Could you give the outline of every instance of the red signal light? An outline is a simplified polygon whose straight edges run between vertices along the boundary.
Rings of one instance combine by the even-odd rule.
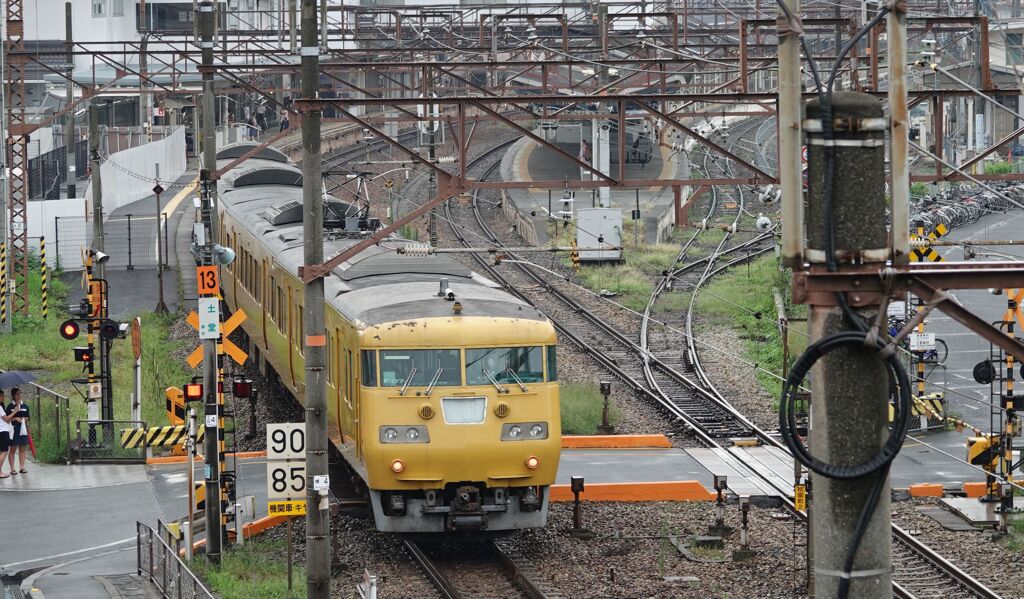
[[[203,396],[203,385],[200,383],[189,383],[185,385],[184,392],[185,401],[200,401]]]
[[[80,333],[80,326],[75,320],[67,320],[60,325],[60,333],[63,338],[70,340],[77,338]]]

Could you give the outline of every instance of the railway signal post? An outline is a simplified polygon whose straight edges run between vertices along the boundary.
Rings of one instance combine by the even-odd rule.
[[[203,353],[204,423],[205,441],[205,488],[208,499],[205,503],[206,557],[210,564],[220,564],[224,529],[221,506],[220,449],[221,429],[221,395],[218,383],[217,335],[205,336],[200,328],[200,336]],[[216,151],[213,71],[208,69],[213,65],[215,15],[213,3],[206,0],[199,7],[199,24],[202,64],[209,68],[203,72],[202,118],[203,150],[203,163],[200,173],[200,205],[203,240],[197,240],[200,247],[199,260],[201,266],[211,269],[216,276],[217,268],[214,257],[215,211],[214,207],[216,187],[212,177],[216,169]],[[212,294],[212,298],[216,301],[217,294]]]
[[[318,277],[306,282],[304,289],[303,325],[305,357],[306,502],[306,547],[307,599],[328,599],[330,594],[330,517],[328,501],[329,487],[327,449],[326,366],[326,338],[323,278]],[[302,144],[304,265],[318,265],[323,262],[323,211],[321,149],[321,110],[315,109],[303,114],[301,128]],[[317,26],[317,0],[301,0],[301,90],[303,99],[316,99],[319,80],[319,30]]]

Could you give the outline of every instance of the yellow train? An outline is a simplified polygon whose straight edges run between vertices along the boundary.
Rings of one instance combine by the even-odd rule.
[[[505,530],[544,526],[548,515],[548,486],[555,481],[561,438],[554,327],[544,315],[457,261],[444,257],[399,255],[395,248],[410,242],[393,237],[335,269],[325,280],[326,314],[329,365],[327,372],[330,438],[354,473],[364,482],[377,529],[394,532],[438,532],[454,530]],[[242,308],[250,316],[242,325],[249,337],[251,357],[265,370],[273,370],[299,402],[303,402],[302,285],[296,273],[303,259],[301,172],[276,150],[266,149],[225,174],[219,181],[219,240],[236,251],[236,260],[222,271],[224,300],[231,311]],[[377,225],[352,205],[328,196],[325,203],[325,255],[332,256],[368,235]],[[252,149],[252,144],[235,144],[218,151],[219,168]]]

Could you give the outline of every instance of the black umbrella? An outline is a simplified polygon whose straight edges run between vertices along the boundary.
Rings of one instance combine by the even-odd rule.
[[[36,376],[28,372],[20,371],[8,371],[0,374],[0,389],[10,388],[36,381]]]

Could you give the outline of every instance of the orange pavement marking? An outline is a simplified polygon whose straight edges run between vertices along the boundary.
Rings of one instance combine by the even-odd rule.
[[[187,462],[187,456],[165,456],[148,458],[147,457],[146,464],[170,464],[183,463]],[[266,451],[252,451],[248,452],[228,453],[225,456],[232,456],[238,459],[242,459],[266,457]],[[195,457],[196,462],[203,462],[204,456],[200,454]]]
[[[595,435],[563,436],[561,447],[567,449],[600,448],[612,449],[617,448],[672,448],[671,444],[666,436],[661,434],[653,434],[649,435]]]
[[[942,484],[934,483],[923,483],[909,486],[909,494],[914,497],[944,497],[944,489]]]
[[[625,502],[658,501],[712,501],[717,497],[697,481],[667,481],[665,482],[616,483],[587,483],[584,490],[580,495],[581,501],[604,502],[620,501]],[[557,484],[550,487],[550,501],[555,502],[565,502],[572,501],[574,497],[569,484]]]
[[[963,485],[963,490],[968,498],[976,498],[984,496],[987,491],[987,483],[983,482],[965,482]]]

